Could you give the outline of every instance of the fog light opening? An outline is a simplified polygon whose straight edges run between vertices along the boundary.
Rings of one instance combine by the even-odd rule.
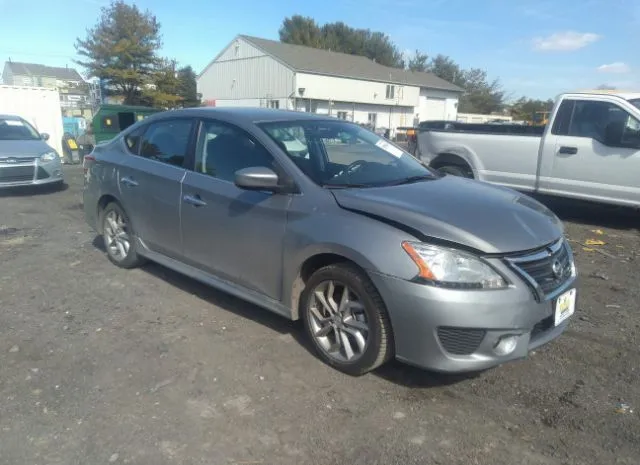
[[[494,347],[494,351],[497,355],[504,356],[511,354],[515,349],[517,345],[518,335],[505,335],[500,337]]]

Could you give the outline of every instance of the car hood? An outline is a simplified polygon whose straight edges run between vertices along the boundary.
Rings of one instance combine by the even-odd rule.
[[[47,143],[42,140],[0,140],[0,158],[10,157],[19,159],[20,158],[30,158],[37,157],[45,153],[53,150]]]
[[[432,238],[456,243],[488,254],[526,251],[546,245],[560,238],[563,233],[563,226],[559,219],[547,208],[533,199],[510,189],[453,176],[445,176],[432,180],[391,187],[331,190],[337,202],[343,208],[399,224]]]

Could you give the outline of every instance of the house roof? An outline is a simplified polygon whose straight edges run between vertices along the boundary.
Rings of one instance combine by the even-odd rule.
[[[366,57],[295,45],[244,35],[238,36],[257,48],[279,60],[294,70],[300,72],[383,82],[459,92],[463,92],[463,89],[430,73],[412,71],[384,66]]]
[[[36,64],[9,61],[4,64],[10,67],[12,73],[18,75],[52,77],[60,80],[71,81],[83,81],[83,79],[80,75],[74,68],[62,67],[54,67]]]

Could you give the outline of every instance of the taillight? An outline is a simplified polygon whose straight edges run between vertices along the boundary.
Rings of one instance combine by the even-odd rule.
[[[83,159],[83,170],[85,174],[88,172],[88,162],[95,162],[95,156],[92,154],[87,154],[89,155],[85,155]]]

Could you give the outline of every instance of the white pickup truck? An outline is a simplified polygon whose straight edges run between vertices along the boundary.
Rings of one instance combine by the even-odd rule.
[[[480,125],[449,122],[424,122],[418,132],[415,155],[435,169],[448,174],[470,177],[523,191],[581,199],[624,206],[640,207],[640,94],[588,92],[563,94],[557,98],[549,123],[543,128],[502,125]]]

